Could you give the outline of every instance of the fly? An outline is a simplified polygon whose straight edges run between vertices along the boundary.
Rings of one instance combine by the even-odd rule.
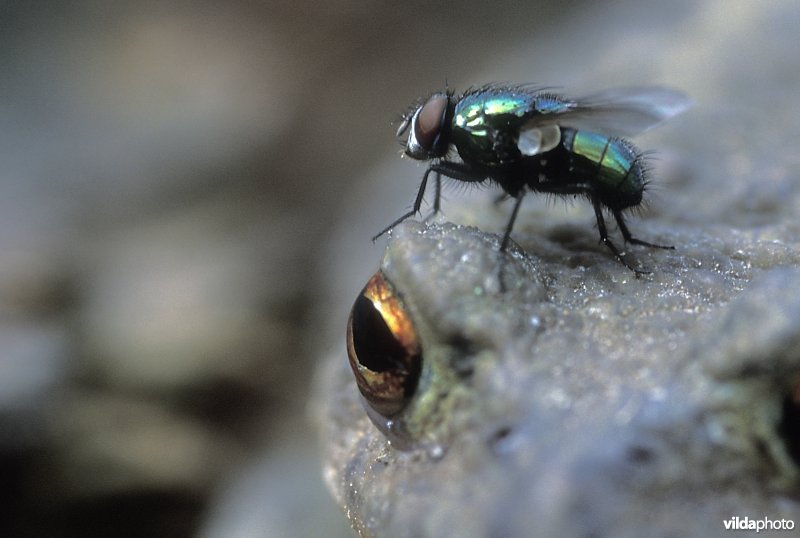
[[[648,178],[643,153],[624,138],[647,131],[688,108],[691,100],[682,92],[662,87],[638,87],[609,90],[574,100],[526,86],[488,85],[467,91],[457,98],[452,91],[435,93],[405,117],[397,132],[398,138],[408,131],[405,153],[413,159],[429,161],[412,208],[375,236],[373,241],[419,211],[431,171],[435,174],[434,214],[440,210],[441,176],[472,183],[495,182],[509,196],[516,200],[499,249],[505,252],[522,200],[527,192],[586,196],[592,203],[601,240],[621,263],[638,275],[651,271],[632,266],[609,238],[603,214],[604,207],[613,216],[626,243],[671,250],[675,247],[653,243],[631,236],[622,212],[641,205]]]

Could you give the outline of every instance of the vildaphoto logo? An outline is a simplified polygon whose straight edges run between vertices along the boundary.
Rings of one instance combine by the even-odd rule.
[[[781,519],[771,520],[766,517],[759,519],[752,519],[746,516],[744,517],[735,516],[723,521],[725,530],[754,530],[757,532],[764,530],[793,530],[795,527],[794,521],[790,519]]]

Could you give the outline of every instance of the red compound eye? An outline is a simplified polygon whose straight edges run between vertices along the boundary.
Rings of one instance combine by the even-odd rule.
[[[446,94],[439,93],[432,96],[420,107],[416,111],[410,121],[411,129],[406,147],[406,154],[413,158],[420,160],[427,160],[444,156],[449,146],[446,121],[450,102],[450,97]]]
[[[442,94],[437,94],[430,98],[421,108],[417,114],[413,126],[414,134],[417,144],[427,152],[431,152],[434,148],[437,139],[441,131],[445,118],[445,114],[448,102],[447,96]]]

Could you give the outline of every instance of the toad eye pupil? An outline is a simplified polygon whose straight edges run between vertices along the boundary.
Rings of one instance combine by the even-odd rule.
[[[371,371],[379,373],[396,371],[400,373],[404,371],[403,361],[406,351],[393,335],[379,312],[367,298],[362,295],[354,303],[352,324],[353,330],[353,343],[358,363]]]
[[[358,388],[369,405],[380,414],[387,417],[395,414],[402,410],[415,391],[420,374],[421,354],[416,332],[405,309],[389,283],[379,270],[370,280],[353,305],[347,329],[347,343],[349,362],[355,376]]]

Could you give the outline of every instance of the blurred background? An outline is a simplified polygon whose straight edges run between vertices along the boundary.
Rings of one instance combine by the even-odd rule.
[[[393,124],[413,101],[447,85],[458,90],[493,79],[561,86],[574,95],[612,86],[661,83],[688,89],[696,99],[713,98],[719,83],[699,50],[676,46],[687,38],[714,47],[719,35],[753,41],[776,23],[797,32],[782,10],[760,9],[757,2],[686,1],[660,2],[557,0],[372,3],[349,0],[310,3],[281,1],[179,2],[82,0],[74,2],[3,2],[0,11],[0,463],[3,536],[351,536],[348,524],[322,486],[314,429],[308,410],[317,357],[342,346],[348,304],[378,265],[384,245],[368,239],[410,205],[423,169],[399,159]],[[386,167],[396,167],[399,180],[387,186]],[[681,70],[680,81],[671,82],[671,67]],[[652,61],[667,53],[673,62]]]

